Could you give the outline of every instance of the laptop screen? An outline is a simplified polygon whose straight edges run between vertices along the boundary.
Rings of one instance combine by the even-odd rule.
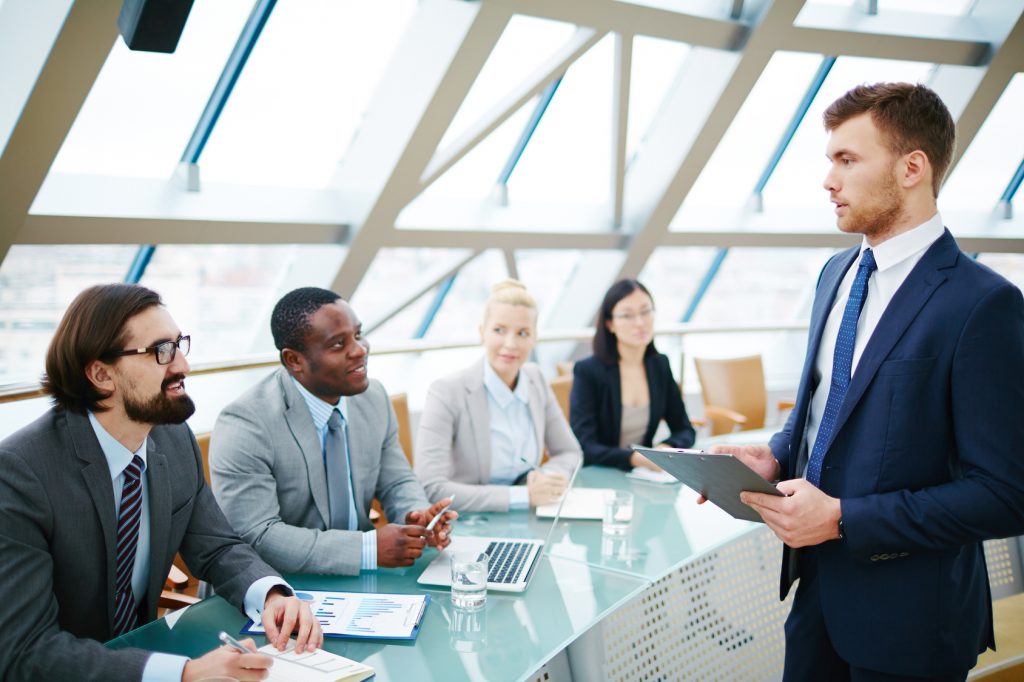
[[[543,553],[548,553],[551,539],[560,517],[564,506],[583,463],[582,457],[575,467],[559,503],[547,535],[544,541]]]

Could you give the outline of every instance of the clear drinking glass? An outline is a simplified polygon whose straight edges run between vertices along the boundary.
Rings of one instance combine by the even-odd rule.
[[[454,608],[451,613],[449,629],[451,647],[456,651],[467,653],[482,650],[487,642],[487,610],[482,608],[472,610],[461,608]]]
[[[609,536],[623,536],[628,534],[633,516],[634,501],[633,494],[627,491],[614,490],[607,493],[605,497],[602,530],[603,534]]]
[[[451,601],[454,607],[469,609],[477,609],[484,606],[486,599],[486,590],[489,565],[489,558],[487,554],[480,552],[453,552],[450,560],[451,574]]]

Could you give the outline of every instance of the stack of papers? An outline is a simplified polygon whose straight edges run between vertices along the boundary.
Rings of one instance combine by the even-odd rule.
[[[280,652],[272,645],[267,645],[259,649],[260,653],[273,657],[274,665],[270,668],[267,680],[271,682],[360,682],[375,674],[374,668],[358,662],[323,650],[298,654],[294,652],[295,640],[291,640],[284,652]]]
[[[644,467],[636,467],[629,472],[625,476],[635,479],[662,484],[675,484],[680,482],[674,476],[665,471],[657,471]]]

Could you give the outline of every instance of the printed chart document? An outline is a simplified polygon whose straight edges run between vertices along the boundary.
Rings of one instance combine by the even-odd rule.
[[[309,605],[313,615],[318,619],[325,637],[397,639],[412,640],[418,635],[420,623],[430,597],[425,595],[336,592],[304,590],[295,592],[297,597]],[[242,634],[264,634],[263,624],[250,621],[243,630]]]
[[[375,672],[373,668],[362,663],[322,650],[298,654],[294,652],[295,641],[293,638],[283,652],[279,652],[272,644],[262,647],[257,651],[274,658],[274,663],[269,672],[268,682],[359,682],[372,676]]]

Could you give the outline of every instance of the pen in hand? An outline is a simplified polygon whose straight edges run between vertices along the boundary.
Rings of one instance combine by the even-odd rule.
[[[426,532],[431,532],[438,522],[451,507],[454,502],[456,496],[453,494],[450,498],[449,504],[444,507],[438,514],[434,516],[425,528]]]
[[[233,648],[242,653],[248,654],[253,652],[227,633],[225,631],[221,631],[217,637],[226,645]]]

